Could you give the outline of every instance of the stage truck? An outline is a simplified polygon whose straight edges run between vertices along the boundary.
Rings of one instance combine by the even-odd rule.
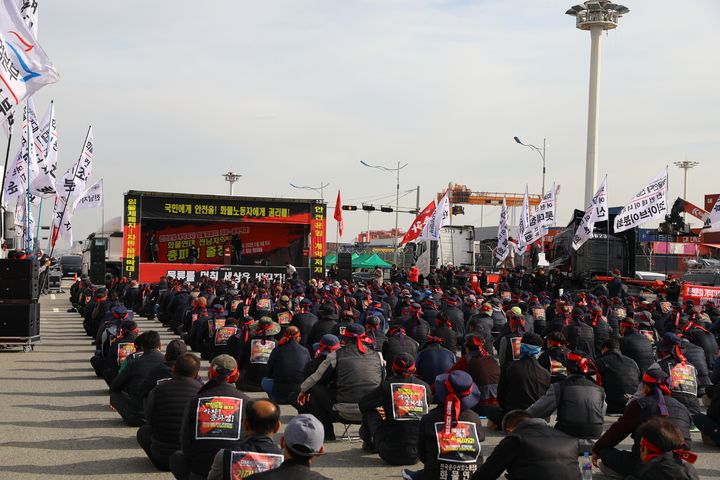
[[[326,204],[318,199],[269,198],[129,191],[124,196],[122,276],[144,283],[156,282],[162,276],[169,276],[190,282],[198,281],[202,276],[220,280],[265,278],[281,282],[286,279],[286,261],[295,266],[299,278],[305,281],[325,274],[326,236]],[[158,245],[153,249],[158,261],[152,262],[150,245]]]
[[[475,271],[475,228],[471,226],[448,226],[440,227],[438,240],[418,240],[413,244],[415,262],[422,275],[427,275],[432,267],[441,268],[450,264],[457,269],[463,266],[472,271]]]
[[[610,278],[611,273],[616,269],[620,271],[626,285],[635,275],[635,251],[636,241],[634,228],[620,233],[613,233],[608,230],[608,222],[595,222],[593,235],[577,250],[572,249],[572,242],[574,234],[584,215],[583,211],[575,210],[572,219],[566,228],[553,238],[551,249],[546,254],[550,269],[559,268],[567,277],[567,286],[571,290],[586,290],[598,295],[607,295],[605,284]],[[609,213],[609,225],[614,225],[615,214]]]

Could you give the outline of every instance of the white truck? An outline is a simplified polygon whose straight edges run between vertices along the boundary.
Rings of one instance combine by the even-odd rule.
[[[475,228],[471,226],[453,226],[449,225],[440,228],[438,240],[418,240],[415,245],[415,262],[422,275],[427,275],[432,267],[440,268],[452,264],[456,269],[462,266],[475,270]]]
[[[106,282],[112,280],[112,278],[120,276],[122,268],[123,240],[122,218],[119,216],[109,220],[99,229],[89,235],[86,240],[82,241],[82,273],[89,275],[91,268],[91,250],[94,245],[102,245],[105,252],[105,278]]]

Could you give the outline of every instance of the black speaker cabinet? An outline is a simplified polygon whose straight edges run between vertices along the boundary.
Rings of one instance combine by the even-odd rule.
[[[0,259],[0,279],[15,279],[38,278],[39,266],[37,260],[27,259]]]
[[[337,256],[337,264],[339,269],[348,269],[348,270],[352,269],[352,253],[339,253]]]
[[[31,337],[39,335],[40,331],[40,303],[33,302],[24,304],[0,304],[0,338],[7,337]]]
[[[22,278],[18,279],[0,279],[0,299],[36,300],[38,298],[39,288],[39,280],[36,278]]]

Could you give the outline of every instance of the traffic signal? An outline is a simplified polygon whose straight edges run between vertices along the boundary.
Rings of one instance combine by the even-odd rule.
[[[376,210],[375,206],[371,205],[363,205],[362,208],[363,210],[368,211],[374,211]]]
[[[353,205],[343,205],[342,208],[342,210],[355,211],[357,210],[357,206]]]
[[[392,207],[381,207],[381,212],[392,213],[394,211]]]

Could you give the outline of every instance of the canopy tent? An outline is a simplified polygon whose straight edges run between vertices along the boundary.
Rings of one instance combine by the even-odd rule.
[[[373,254],[363,254],[356,257],[354,256],[352,260],[352,268],[364,268],[360,266],[360,265],[367,260],[372,257]]]
[[[392,265],[384,260],[376,253],[374,253],[367,258],[356,266],[356,262],[353,262],[353,268],[375,268],[376,266],[385,267],[389,267]]]

